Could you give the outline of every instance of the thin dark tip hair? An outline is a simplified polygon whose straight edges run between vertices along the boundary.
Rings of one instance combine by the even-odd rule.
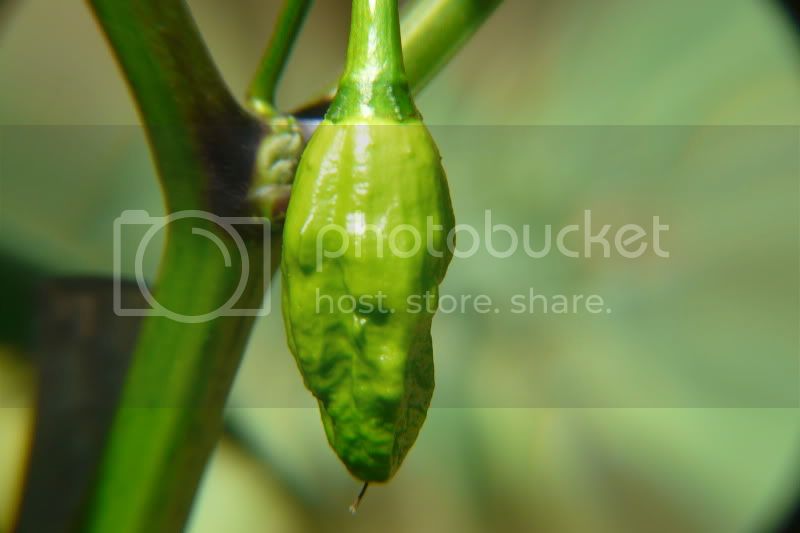
[[[366,492],[370,482],[366,481],[362,487],[356,499],[349,509],[351,514],[356,514],[358,508]]]

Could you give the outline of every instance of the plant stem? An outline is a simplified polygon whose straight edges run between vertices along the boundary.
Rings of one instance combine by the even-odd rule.
[[[164,317],[149,316],[144,322],[123,396],[108,442],[84,531],[95,533],[133,533],[182,531],[207,461],[221,433],[222,410],[253,322],[253,317],[221,317],[205,323],[185,324]],[[221,263],[217,246],[204,239],[184,237],[188,233],[177,229],[171,236],[174,245],[168,245],[159,282],[163,288],[157,292],[158,302],[169,308],[187,313],[217,308],[232,293],[235,284],[227,277],[231,269]],[[262,276],[266,256],[253,246],[248,246],[250,276]],[[247,307],[259,308],[264,288],[263,284],[256,284],[247,290],[240,303]],[[277,253],[273,253],[272,269],[276,267]],[[203,227],[192,221],[193,228]],[[211,226],[202,229],[213,231]]]
[[[180,0],[138,0],[134,2],[111,0],[90,0],[90,4],[107,36],[127,79],[146,129],[165,195],[168,212],[197,208],[220,200],[207,195],[208,191],[224,182],[249,177],[251,157],[262,132],[260,124],[240,107],[228,90],[213,63],[184,2]],[[230,204],[218,206],[226,215],[242,208],[239,198],[229,198]]]
[[[404,47],[405,64],[409,82],[415,94],[420,92],[463,46],[504,0],[417,0],[404,12],[401,23]]]
[[[203,471],[220,434],[222,410],[252,325],[253,316],[223,316],[203,323],[185,323],[152,314],[144,320],[120,402],[108,439],[94,488],[87,501],[81,531],[104,533],[172,532],[182,530]],[[91,6],[110,43],[128,81],[146,129],[169,213],[192,209],[222,216],[247,214],[246,194],[251,177],[256,147],[265,130],[235,102],[213,64],[183,0],[89,0]],[[240,271],[225,266],[215,243],[194,233],[197,228],[216,235],[228,249],[235,250],[232,240],[211,218],[173,220],[167,227],[167,239],[157,282],[156,301],[168,309],[192,316],[219,309],[237,287]],[[269,266],[261,227],[242,235],[250,278],[238,302],[243,308],[258,309],[264,294],[263,273],[278,266],[275,260]]]
[[[248,104],[258,115],[268,119],[275,114],[275,92],[292,50],[313,0],[286,0],[280,14],[270,42],[262,57],[260,65],[252,81],[248,91]]]

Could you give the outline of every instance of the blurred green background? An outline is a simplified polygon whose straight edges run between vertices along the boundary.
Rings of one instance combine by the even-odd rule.
[[[800,488],[798,213],[800,78],[797,37],[779,5],[762,1],[508,0],[417,102],[443,152],[458,220],[482,230],[486,208],[498,222],[539,235],[544,225],[580,224],[589,208],[597,225],[647,224],[656,214],[671,227],[662,244],[671,257],[573,259],[553,254],[539,261],[520,254],[500,260],[485,252],[453,262],[442,294],[491,296],[500,313],[442,312],[433,323],[438,386],[428,420],[398,476],[388,486],[372,488],[356,518],[346,512],[358,488],[327,445],[315,405],[304,387],[286,346],[279,312],[259,319],[229,404],[228,421],[239,437],[221,442],[206,476],[190,525],[191,532],[318,531],[726,531],[771,531]],[[163,214],[158,187],[131,99],[90,13],[82,3],[24,0],[3,16],[0,32],[0,248],[6,256],[52,274],[110,275],[112,267],[112,223],[125,208]],[[192,0],[189,4],[232,91],[242,96],[269,34],[279,1]],[[278,97],[286,110],[308,101],[336,80],[343,63],[349,12],[345,0],[324,0],[313,9]],[[33,412],[34,381],[25,349],[0,347],[0,486],[0,531],[11,521]],[[541,295],[600,294],[612,313],[513,314],[506,302],[531,288]],[[271,295],[273,311],[279,309],[277,283]],[[152,252],[147,258],[151,274],[159,258]],[[11,321],[19,312],[6,309],[2,320]]]

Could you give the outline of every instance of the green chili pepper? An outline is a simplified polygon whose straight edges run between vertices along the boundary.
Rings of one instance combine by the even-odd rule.
[[[285,223],[282,263],[283,309],[288,341],[308,389],[316,396],[328,441],[352,474],[361,480],[382,482],[391,479],[416,439],[430,403],[434,385],[431,324],[438,300],[438,289],[452,256],[446,241],[455,221],[440,155],[412,100],[403,66],[397,0],[354,0],[347,64],[335,98],[325,118],[310,141],[300,161]]]

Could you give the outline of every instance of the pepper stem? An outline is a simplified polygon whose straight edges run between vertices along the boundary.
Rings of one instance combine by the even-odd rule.
[[[388,118],[400,121],[419,116],[411,98],[403,61],[398,5],[398,0],[353,0],[351,26],[345,70],[339,84],[337,95],[326,117],[335,122],[348,117],[379,118]]]
[[[353,0],[350,36],[348,46],[348,53],[343,82],[350,81],[368,85],[407,82],[403,61],[397,0]]]

